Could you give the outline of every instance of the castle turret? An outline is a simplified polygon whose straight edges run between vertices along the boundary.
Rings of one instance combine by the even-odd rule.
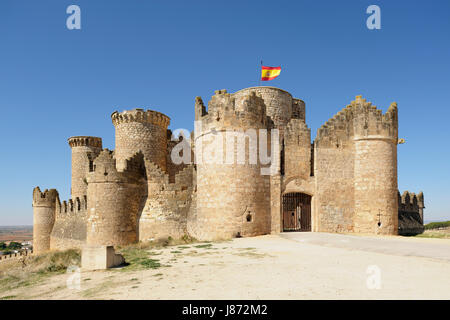
[[[195,238],[203,240],[224,239],[239,236],[249,236],[270,233],[270,194],[269,190],[270,176],[262,174],[259,156],[260,143],[268,141],[261,142],[259,135],[260,129],[266,129],[269,124],[263,99],[254,92],[248,90],[245,96],[242,92],[238,99],[224,90],[218,90],[209,102],[207,111],[200,97],[196,98],[195,148],[197,167],[197,204],[196,219],[188,219],[188,230]]]
[[[102,150],[102,139],[98,137],[84,136],[76,136],[68,139],[68,142],[72,150],[72,173],[71,196],[74,199],[78,197],[81,198],[87,194],[87,184],[86,177],[89,172],[93,170],[93,161]]]
[[[167,129],[170,122],[170,118],[159,112],[151,110],[136,109],[128,111],[124,111],[120,113],[116,111],[111,115],[112,121],[115,127],[115,155],[118,169],[124,169],[125,160],[131,157],[138,152],[142,150],[144,157],[159,166],[162,170],[166,171],[167,161],[166,155],[167,153]]]
[[[145,200],[147,185],[145,179],[145,169],[143,155],[139,153],[124,161],[124,170],[116,170],[116,160],[112,151],[105,148],[94,161],[94,171],[89,173],[87,178],[88,184],[88,210],[86,243],[89,245],[125,245],[138,241],[138,216],[142,210]]]
[[[398,121],[397,107],[396,103],[392,103],[387,112],[383,115],[381,111],[358,95],[350,107],[353,113],[354,149],[354,188],[355,210],[354,220],[355,232],[382,234],[398,234],[398,206],[397,165]]]
[[[55,221],[56,202],[59,202],[58,193],[56,189],[52,189],[41,192],[40,188],[36,187],[33,191],[33,251],[38,254],[50,250],[50,237]]]
[[[298,99],[293,99],[291,94],[281,89],[274,87],[249,87],[236,92],[233,95],[236,100],[237,105],[241,104],[241,100],[246,98],[251,92],[255,92],[262,98],[266,106],[266,113],[273,121],[276,128],[285,127],[293,115],[293,108],[295,112],[294,116],[299,118],[304,117],[305,106],[303,101]]]

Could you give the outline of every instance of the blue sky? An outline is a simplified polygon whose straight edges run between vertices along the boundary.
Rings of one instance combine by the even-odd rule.
[[[357,0],[335,1],[137,1],[65,0],[43,1],[1,0],[0,5],[0,104],[2,119],[0,127],[0,225],[32,224],[31,196],[33,187],[58,188],[62,200],[68,198],[70,189],[70,149],[67,143],[67,137],[78,135],[102,136],[104,147],[114,149],[114,128],[109,117],[113,111],[139,107],[154,109],[171,116],[171,128],[193,129],[195,96],[202,96],[206,102],[217,88],[233,91],[258,84],[258,65],[262,58],[265,65],[282,66],[281,76],[267,84],[285,89],[306,102],[308,124],[314,137],[319,127],[358,95],[362,95],[385,112],[393,100],[399,105],[399,135],[407,141],[398,147],[399,189],[416,192],[424,190],[426,205],[425,216],[427,220],[450,219],[449,200],[450,188],[449,151],[450,132],[448,123],[450,116],[450,1],[371,1]],[[66,8],[72,4],[80,5],[82,30],[66,29]],[[381,7],[381,30],[369,30],[366,26],[366,9],[371,3]]]

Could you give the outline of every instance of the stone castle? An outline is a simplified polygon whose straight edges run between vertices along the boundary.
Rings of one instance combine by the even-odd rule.
[[[34,233],[34,251],[39,253],[51,249],[62,249],[87,245],[124,245],[139,241],[162,238],[179,238],[188,235],[200,240],[212,240],[261,235],[286,231],[338,232],[393,235],[399,234],[413,234],[423,231],[424,194],[399,193],[397,183],[398,112],[396,103],[392,103],[385,114],[360,96],[320,127],[312,145],[311,133],[305,121],[305,103],[283,90],[272,87],[253,87],[230,93],[225,90],[216,91],[206,107],[200,96],[195,99],[195,130],[191,135],[174,137],[168,127],[171,119],[157,111],[138,109],[112,113],[111,118],[115,128],[115,150],[102,149],[102,138],[87,136],[70,137],[68,141],[72,151],[72,170],[71,199],[61,202],[56,189],[42,191],[37,186],[33,191]],[[230,132],[244,133],[245,156],[241,161],[223,162],[206,161],[205,151],[211,153],[217,158],[224,158],[223,144],[230,141]],[[261,174],[267,163],[251,161],[251,154],[261,153],[261,146],[266,146],[270,155],[270,174]],[[189,163],[176,163],[171,156],[174,152],[191,158]],[[255,130],[257,143],[250,143],[250,131]],[[190,147],[189,151],[176,149],[181,145]],[[261,138],[261,132],[266,132],[269,142]],[[276,129],[279,135],[275,138],[271,135]],[[230,153],[239,157],[235,148]]]

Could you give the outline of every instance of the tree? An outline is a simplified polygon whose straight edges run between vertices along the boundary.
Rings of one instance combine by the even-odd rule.
[[[22,248],[22,247],[21,243],[15,242],[14,243],[13,241],[9,243],[8,249],[13,250],[17,250]]]
[[[5,242],[0,242],[0,251],[2,249],[6,249],[6,247],[7,247]]]

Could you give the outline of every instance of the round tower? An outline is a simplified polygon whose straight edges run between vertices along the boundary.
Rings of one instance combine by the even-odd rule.
[[[354,120],[353,124],[354,136],[354,198],[355,204],[354,231],[359,233],[382,234],[398,235],[398,199],[397,166],[398,117],[397,112],[397,106],[394,102],[384,115],[359,95],[356,100],[351,103],[354,110]]]
[[[128,111],[124,111],[120,113],[116,111],[111,115],[112,121],[115,127],[115,153],[118,169],[123,168],[125,159],[129,158],[141,150],[144,157],[159,166],[162,170],[166,171],[167,163],[166,155],[167,153],[167,129],[170,122],[170,118],[159,112],[151,110],[136,109]]]
[[[40,188],[36,187],[33,191],[33,204],[32,202],[33,210],[33,252],[37,254],[50,250],[50,237],[55,221],[56,201],[57,203],[58,193],[56,189],[52,189],[41,192]]]
[[[208,105],[208,112],[199,97],[196,101],[196,110],[195,147],[197,167],[197,204],[196,219],[188,219],[188,232],[196,238],[202,240],[228,239],[234,237],[266,234],[270,232],[270,204],[269,175],[262,174],[259,152],[260,143],[259,138],[259,130],[267,128],[267,119],[264,102],[255,92],[250,92],[238,100],[224,90],[218,90],[212,98]]]
[[[275,87],[250,87],[238,91],[233,94],[236,100],[236,104],[240,105],[242,100],[252,92],[257,93],[263,99],[266,106],[266,112],[267,116],[270,116],[277,128],[284,127],[292,117],[293,113],[293,103],[297,106],[299,99],[293,99],[291,93]],[[300,112],[296,109],[301,109],[301,106],[295,109],[295,113]],[[303,104],[303,111],[304,109],[304,102]]]
[[[74,199],[77,197],[81,198],[87,194],[87,184],[86,177],[89,172],[93,170],[93,161],[102,150],[102,139],[98,137],[84,136],[77,136],[67,139],[72,151],[72,164],[71,168],[72,172],[71,194],[71,198]]]
[[[145,169],[143,155],[139,153],[129,159],[125,160],[125,169],[119,172],[116,168],[116,163],[113,152],[105,148],[94,161],[95,166],[94,171],[89,173],[87,178],[88,182],[87,196],[88,200],[87,234],[86,239],[87,245],[126,245],[138,241],[138,216],[142,209],[145,199],[147,189],[147,185],[145,179]]]

